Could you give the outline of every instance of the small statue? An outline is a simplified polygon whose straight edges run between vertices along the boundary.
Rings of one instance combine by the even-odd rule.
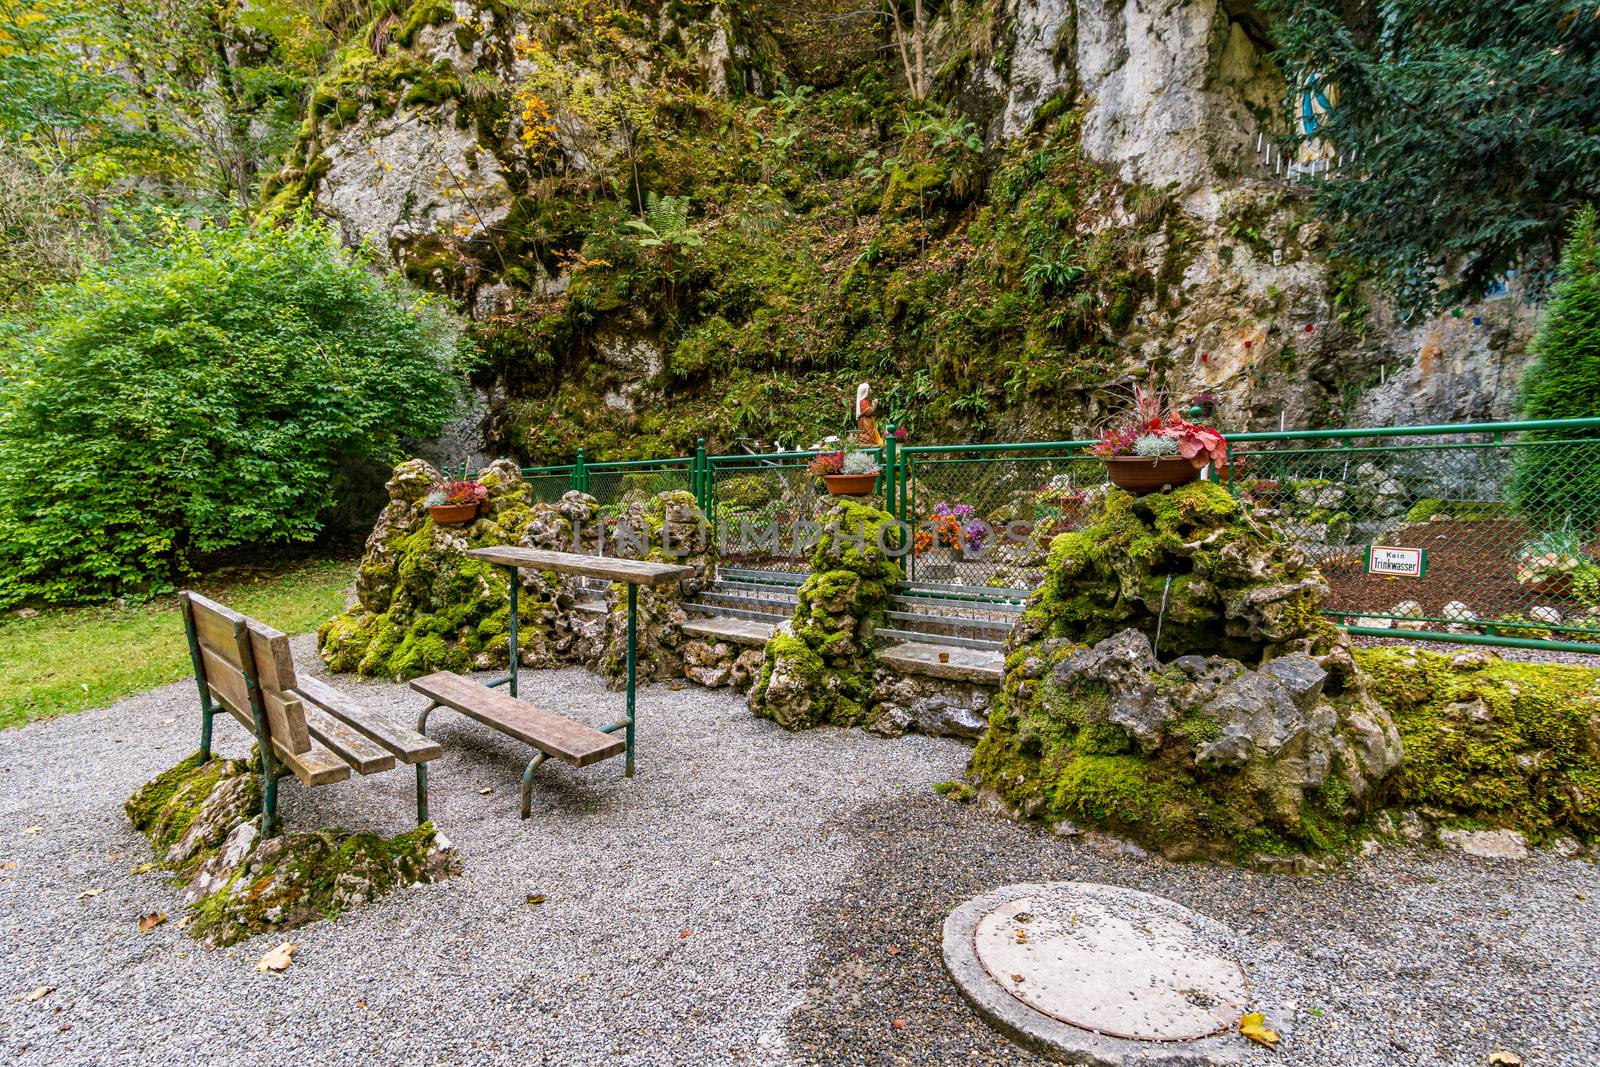
[[[860,443],[866,447],[882,447],[885,442],[873,416],[874,407],[870,395],[870,385],[865,381],[858,385],[855,401],[855,414],[859,432],[858,437]]]

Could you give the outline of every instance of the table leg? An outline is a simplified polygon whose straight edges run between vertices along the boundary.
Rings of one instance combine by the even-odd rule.
[[[626,762],[625,775],[631,778],[634,774],[635,706],[636,644],[636,585],[630,582],[627,586],[627,597],[628,619],[627,626],[626,697],[626,724],[625,728]]]
[[[518,668],[519,662],[518,637],[518,612],[519,572],[517,566],[508,567],[510,582],[508,631],[509,651],[509,692],[512,697],[518,696]]]

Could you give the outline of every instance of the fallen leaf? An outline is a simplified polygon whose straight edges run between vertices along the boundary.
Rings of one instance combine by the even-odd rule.
[[[891,1021],[892,1027],[899,1030],[904,1030],[907,1026],[907,1021],[903,1018],[896,1018]]]
[[[536,905],[543,904],[546,900],[546,895],[537,893],[529,893],[526,898],[527,905]]]
[[[130,872],[131,875],[136,876],[146,873],[155,868],[155,862],[146,862],[134,867]]]
[[[670,691],[680,691],[686,688],[686,685],[679,683],[669,683],[666,688]]]
[[[1263,1013],[1255,1012],[1244,1015],[1240,1018],[1238,1024],[1240,1033],[1252,1041],[1270,1048],[1275,1048],[1280,1036],[1277,1032],[1267,1027]]]
[[[363,998],[357,1001],[356,1006],[359,1009],[366,1009],[366,1002]]]
[[[0,865],[0,871],[15,869],[17,865],[16,861],[8,861]]]
[[[685,928],[679,931],[679,935],[680,939],[685,939],[692,935],[693,930]]]
[[[35,989],[25,997],[28,1002],[37,1002],[50,993],[56,988],[52,986],[42,986]]]
[[[1011,980],[1015,983],[1020,984],[1025,982],[1025,976],[1021,974],[1011,974]]]
[[[193,915],[183,915],[175,924],[176,928],[181,929],[187,928],[192,923],[193,919]]]
[[[258,963],[257,968],[258,972],[276,971],[280,972],[285,970],[289,967],[298,948],[299,943],[285,943],[264,954]]]
[[[25,834],[35,834],[41,832],[43,828],[42,826],[33,826],[23,829],[21,832]]]
[[[105,891],[101,888],[91,888],[83,891],[78,894],[76,899],[81,900],[87,899],[97,895]]]
[[[139,933],[147,933],[166,922],[168,916],[164,913],[151,912],[141,916],[138,922]]]
[[[889,946],[887,949],[887,954],[891,956],[897,956],[901,953],[901,949],[896,946]]]
[[[494,791],[492,787],[485,787],[479,790],[480,795],[491,795]]]
[[[1514,1053],[1504,1050],[1499,1050],[1489,1057],[1488,1063],[1497,1067],[1520,1067],[1523,1063],[1522,1059]]]

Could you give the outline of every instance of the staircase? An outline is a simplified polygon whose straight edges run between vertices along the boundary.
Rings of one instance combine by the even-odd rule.
[[[905,672],[950,680],[999,685],[1003,678],[1003,641],[1022,610],[1029,590],[906,582],[900,586],[876,635],[887,642],[877,650],[878,662]],[[684,632],[705,640],[760,646],[768,640],[777,624],[791,617],[806,574],[764,569],[720,568],[716,582],[684,605],[697,616],[684,626]]]

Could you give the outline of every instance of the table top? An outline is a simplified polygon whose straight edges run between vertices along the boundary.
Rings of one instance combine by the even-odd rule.
[[[503,566],[527,567],[653,587],[668,585],[695,576],[695,568],[680,564],[667,564],[610,557],[509,546],[493,546],[466,550],[466,556]]]

